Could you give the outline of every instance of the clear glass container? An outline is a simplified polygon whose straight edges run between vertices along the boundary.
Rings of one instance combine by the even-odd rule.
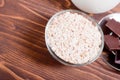
[[[107,50],[104,50],[104,51],[101,56],[101,57],[106,64],[107,64],[114,69],[118,70],[119,72],[120,70],[120,64],[116,64],[115,61],[115,54],[114,53]],[[104,33],[105,29],[105,28],[104,24],[108,21],[112,19],[117,20],[115,21],[120,22],[120,13],[114,13],[110,14],[104,17],[100,20],[98,24],[100,25]],[[111,32],[112,32],[112,31],[111,30]]]
[[[48,22],[45,29],[45,39],[46,45],[48,49],[48,50],[53,57],[54,58],[61,63],[65,65],[72,66],[81,66],[89,64],[95,61],[101,54],[103,50],[104,44],[104,40],[103,33],[101,28],[94,19],[93,19],[86,14],[83,13],[77,10],[65,10],[61,11],[52,16]],[[55,54],[53,50],[51,48],[48,43],[48,36],[46,34],[47,29],[50,29],[48,28],[51,23],[53,19],[62,14],[66,12],[77,13],[83,16],[89,20],[90,21],[92,21],[93,25],[97,26],[99,31],[100,31],[101,35],[101,42],[102,42],[100,46],[100,50],[98,51],[98,55],[93,59],[87,62],[88,63],[78,64],[73,64],[65,61]]]

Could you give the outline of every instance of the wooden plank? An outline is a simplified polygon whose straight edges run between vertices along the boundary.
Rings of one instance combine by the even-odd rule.
[[[44,36],[45,26],[50,17],[57,12],[64,9],[77,9],[71,2],[70,0],[0,0],[0,61],[5,61],[0,63],[0,76],[3,74],[8,74],[11,76],[8,76],[10,80],[22,80],[26,78],[26,80],[44,80],[42,79],[51,80],[79,80],[119,80],[120,78],[120,72],[116,71],[108,66],[99,58],[98,60],[91,64],[83,67],[79,67],[77,68],[65,66],[61,64],[52,58],[47,49],[45,43]],[[117,6],[117,7],[110,11],[102,14],[93,15],[95,14],[89,15],[93,17],[98,21],[104,16],[110,13],[116,12],[120,12],[120,5]],[[7,80],[1,77],[0,77],[0,80]],[[22,73],[23,74],[25,75],[21,77]]]

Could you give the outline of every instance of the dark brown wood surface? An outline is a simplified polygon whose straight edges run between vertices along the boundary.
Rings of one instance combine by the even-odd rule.
[[[93,63],[89,65],[82,67],[76,67],[78,68],[73,67],[65,66],[61,64],[54,59],[52,58],[47,49],[45,43],[44,34],[45,30],[45,26],[50,17],[57,12],[61,10],[68,9],[78,9],[69,1],[71,0],[0,0],[0,80],[120,80],[120,72],[117,71],[111,68],[105,63],[103,62],[101,58],[100,58]],[[104,16],[110,13],[119,12],[120,12],[120,5],[117,6],[117,7],[105,13],[96,15],[92,14],[88,14],[93,17],[98,21]]]

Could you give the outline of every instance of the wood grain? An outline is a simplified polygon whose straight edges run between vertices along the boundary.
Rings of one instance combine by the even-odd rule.
[[[64,9],[77,9],[71,2],[70,0],[0,0],[0,80],[70,80],[120,80],[120,72],[117,71],[111,68],[104,63],[100,57],[98,60],[91,64],[83,67],[77,67],[77,68],[65,66],[61,64],[52,58],[47,49],[45,43],[44,36],[45,26],[50,17],[57,12]],[[117,7],[112,10],[102,14],[93,15],[89,14],[89,15],[96,19],[98,21],[104,16],[110,13],[116,12],[120,12],[120,5],[117,6]]]

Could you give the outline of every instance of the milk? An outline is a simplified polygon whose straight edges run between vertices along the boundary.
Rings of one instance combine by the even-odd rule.
[[[84,11],[90,13],[102,13],[108,11],[113,8],[120,3],[120,0],[71,0],[75,6]]]

